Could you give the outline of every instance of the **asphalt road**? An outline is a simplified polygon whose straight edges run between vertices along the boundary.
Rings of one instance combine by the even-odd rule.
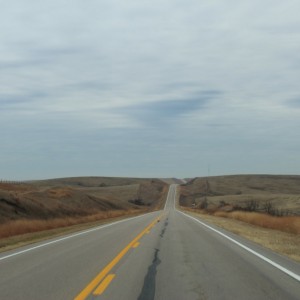
[[[176,210],[174,204],[176,185],[171,185],[167,201],[164,210],[98,227],[91,230],[37,244],[0,254],[0,299],[8,300],[13,299],[52,299],[56,300],[67,299],[151,300],[220,299],[281,299],[300,299],[300,264],[294,262],[235,235],[184,214]]]

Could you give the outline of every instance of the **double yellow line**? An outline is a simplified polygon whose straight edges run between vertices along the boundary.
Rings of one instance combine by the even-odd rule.
[[[96,295],[101,295],[113,279],[115,276],[115,274],[108,274],[113,268],[124,256],[131,248],[136,248],[139,244],[139,240],[147,233],[149,233],[150,229],[160,220],[160,216],[152,222],[140,233],[113,259],[87,286],[73,299],[76,300],[85,300],[93,291],[93,295],[98,296]]]

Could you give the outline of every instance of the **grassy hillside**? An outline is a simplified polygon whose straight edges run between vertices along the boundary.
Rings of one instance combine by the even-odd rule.
[[[234,208],[238,208],[248,210],[253,210],[266,213],[268,209],[272,209],[276,213],[287,215],[300,215],[300,176],[286,176],[264,175],[236,175],[234,176],[223,176],[196,178],[181,186],[180,204],[183,206],[213,209],[233,210]]]
[[[44,180],[34,181],[28,182],[36,186],[55,186],[59,185],[77,187],[96,187],[119,186],[123,186],[127,185],[143,183],[151,181],[152,179],[131,178],[121,177],[71,177],[67,178],[59,178]]]
[[[154,179],[117,178],[99,177],[83,177],[81,178],[67,178],[36,181],[32,181],[27,183],[17,184],[0,183],[0,238],[6,236],[26,232],[26,225],[29,231],[52,228],[115,216],[145,212],[161,208],[167,195],[168,185],[160,180]],[[19,228],[16,230],[12,229],[14,226]],[[33,222],[37,225],[32,226]]]

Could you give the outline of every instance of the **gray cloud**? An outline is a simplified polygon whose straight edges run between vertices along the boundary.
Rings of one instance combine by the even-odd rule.
[[[298,109],[299,107],[300,109],[300,97],[298,98],[291,99],[285,102],[285,104],[289,107]]]
[[[48,167],[47,156],[57,155],[57,172],[61,174],[81,172],[119,175],[124,169],[124,175],[135,175],[184,176],[200,175],[208,161],[216,161],[219,173],[242,172],[300,172],[300,162],[293,149],[300,148],[299,135],[294,129],[299,127],[299,101],[295,95],[300,95],[300,38],[299,3],[293,0],[251,1],[219,0],[207,3],[192,0],[187,2],[168,0],[147,2],[143,1],[71,1],[39,1],[29,0],[23,3],[12,0],[3,2],[0,13],[0,133],[5,139],[5,153],[1,151],[2,163],[0,169],[3,174],[18,174],[33,164],[24,159],[34,152],[42,167],[31,174],[23,173],[25,177],[43,176]],[[62,148],[75,155],[79,165],[71,168],[67,157],[58,153]],[[16,146],[15,140],[22,140],[23,156]],[[120,156],[119,148],[126,153],[127,165]],[[188,151],[189,155],[176,167],[179,158]],[[110,164],[98,160],[98,151]],[[58,146],[53,148],[50,143],[56,140]],[[13,158],[25,163],[13,164]],[[251,159],[247,162],[241,158],[248,155]],[[58,169],[61,163],[67,171]],[[262,165],[264,155],[268,162]],[[156,165],[165,166],[155,170]],[[141,164],[145,171],[141,174]]]
[[[118,110],[121,114],[125,114],[137,119],[141,122],[147,124],[151,126],[162,126],[162,124],[172,121],[176,122],[180,116],[188,115],[188,113],[207,109],[213,100],[215,100],[221,93],[217,91],[212,90],[209,90],[191,94],[193,95],[188,95],[184,98],[170,99],[166,99],[159,101],[144,103],[129,106],[120,110]]]
[[[40,91],[36,91],[30,92],[27,91],[22,94],[0,94],[0,104],[1,110],[2,112],[6,111],[7,112],[12,111],[19,112],[23,112],[26,110],[35,110],[48,98],[52,96],[50,95],[45,92]]]

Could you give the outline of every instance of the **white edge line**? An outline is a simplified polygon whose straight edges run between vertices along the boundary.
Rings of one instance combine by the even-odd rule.
[[[154,212],[150,212],[152,213],[147,213],[142,215],[130,218],[103,225],[87,230],[61,238],[57,239],[53,241],[44,243],[40,245],[36,246],[8,255],[1,257],[0,256],[0,261],[15,256],[34,250],[40,248],[53,244],[72,238],[78,236],[82,235],[98,230],[111,226],[128,221],[138,218],[142,217],[149,214],[156,213]]]
[[[215,232],[234,243],[247,251],[258,257],[263,260],[267,262],[278,269],[290,276],[299,282],[300,282],[300,276],[297,274],[287,269],[276,263],[264,256],[255,251],[248,247],[240,243],[232,238],[217,230],[210,226],[191,216],[176,209],[176,211],[184,215],[189,218],[190,218],[204,226]]]

